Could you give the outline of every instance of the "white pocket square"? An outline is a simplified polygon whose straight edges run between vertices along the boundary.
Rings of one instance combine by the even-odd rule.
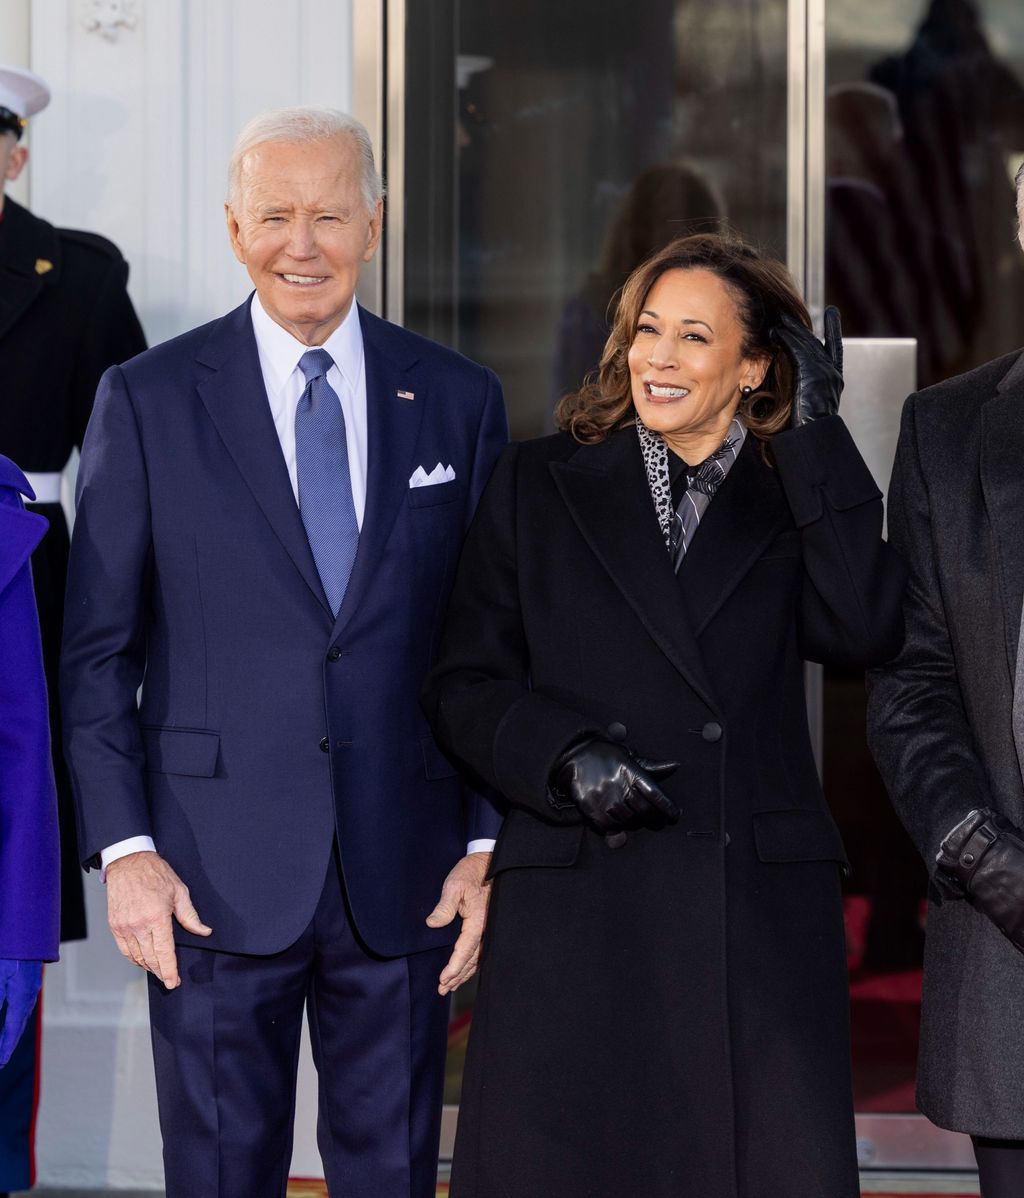
[[[434,485],[455,480],[455,472],[451,465],[445,466],[439,462],[428,474],[421,465],[416,469],[409,480],[409,488],[421,487]]]

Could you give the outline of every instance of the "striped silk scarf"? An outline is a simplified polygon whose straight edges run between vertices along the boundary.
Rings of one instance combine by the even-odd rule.
[[[686,489],[677,507],[673,504],[667,447],[661,435],[647,428],[638,416],[636,426],[652,497],[666,547],[672,559],[674,571],[678,571],[702,517],[735,461],[746,437],[747,430],[741,419],[735,416],[722,444],[700,464],[686,469]]]

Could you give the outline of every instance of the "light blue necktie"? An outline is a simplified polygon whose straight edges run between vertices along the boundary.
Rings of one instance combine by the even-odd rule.
[[[330,606],[336,616],[340,609],[356,555],[359,533],[352,493],[344,416],[338,395],[326,380],[326,373],[334,363],[325,349],[312,349],[303,354],[298,364],[307,382],[299,401],[295,417],[296,459],[300,512],[313,556]]]

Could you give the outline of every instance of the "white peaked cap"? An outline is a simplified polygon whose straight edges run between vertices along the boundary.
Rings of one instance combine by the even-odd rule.
[[[6,108],[24,120],[34,115],[46,107],[51,97],[50,89],[42,78],[30,71],[0,64],[0,107]]]

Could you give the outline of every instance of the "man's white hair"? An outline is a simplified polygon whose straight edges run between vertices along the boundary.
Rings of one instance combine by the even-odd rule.
[[[1016,174],[1015,179],[1016,194],[1018,221],[1018,240],[1023,250],[1024,248],[1024,163],[1023,161]]]
[[[249,121],[239,134],[230,159],[228,171],[228,204],[235,209],[241,199],[241,179],[245,157],[255,146],[266,142],[309,143],[347,136],[355,141],[361,168],[361,192],[367,212],[372,215],[384,193],[382,181],[374,162],[373,147],[369,134],[363,124],[353,117],[339,110],[323,107],[304,106],[280,109],[261,114]]]

